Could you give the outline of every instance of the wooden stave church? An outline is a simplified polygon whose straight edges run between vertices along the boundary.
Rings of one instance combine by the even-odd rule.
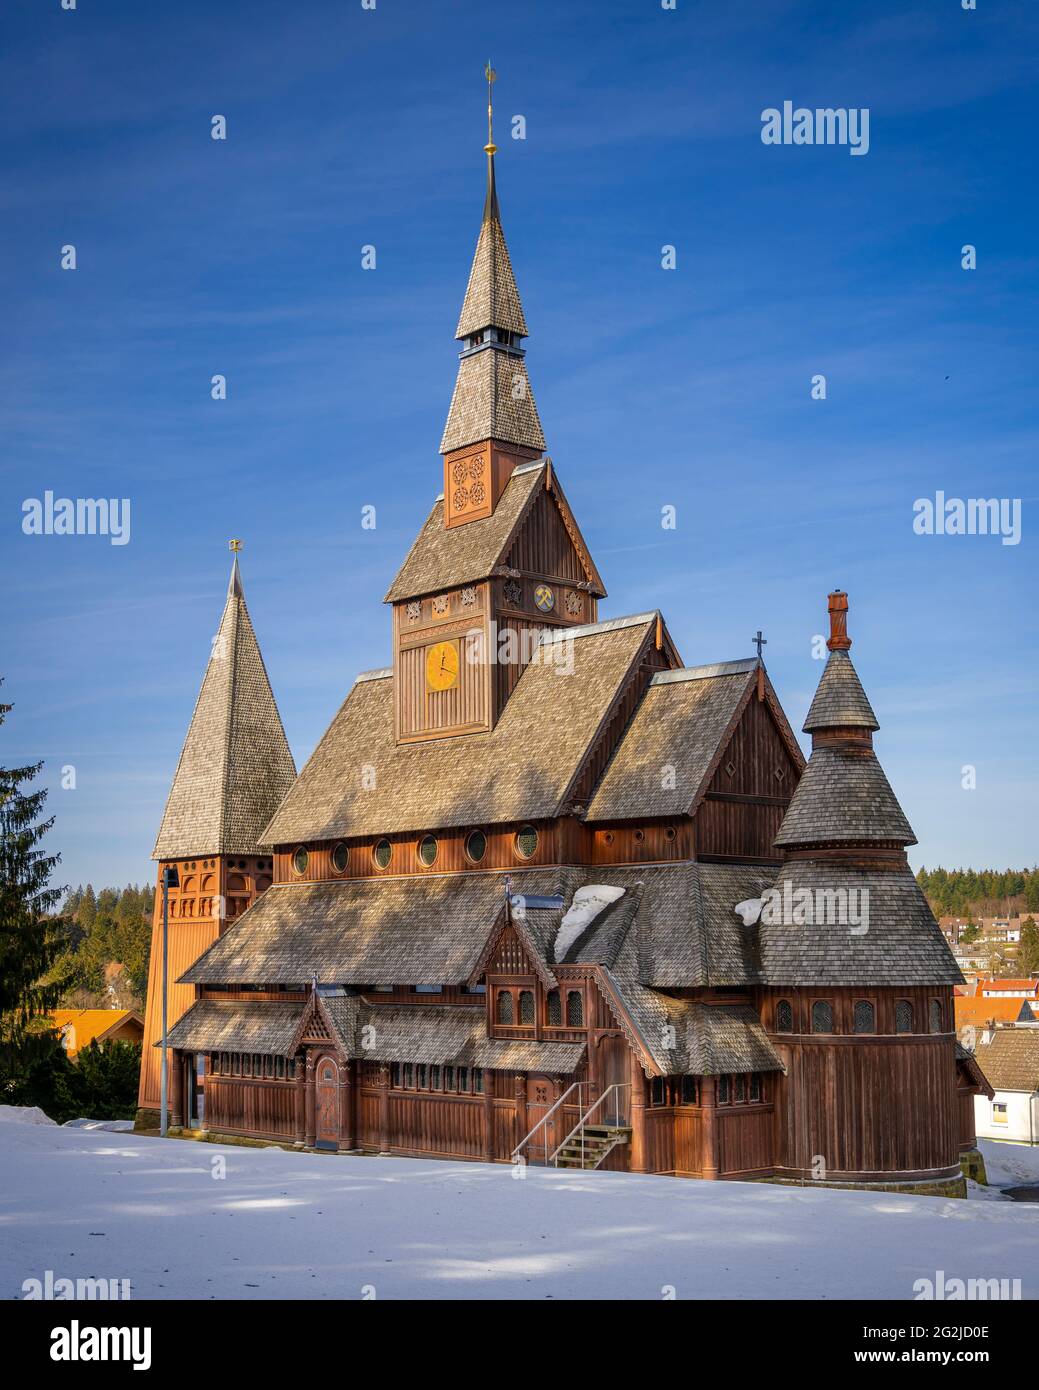
[[[505,1162],[517,1160],[708,1178],[808,1181],[961,1193],[961,1155],[974,1147],[973,1097],[984,1079],[954,1039],[952,993],[961,976],[905,859],[915,839],[871,748],[877,722],[848,655],[846,594],[830,594],[830,655],[806,723],[814,748],[807,766],[760,657],[685,668],[659,611],[600,622],[604,587],[546,450],[520,344],[528,332],[502,229],[490,143],[484,213],[456,335],[463,348],[441,449],[445,485],[390,589],[394,667],[361,674],[298,778],[252,627],[235,558],[224,612],[160,827],[153,857],[178,869],[169,930],[171,1125],[310,1148]],[[745,925],[735,904],[759,901],[770,888],[827,892],[837,884],[871,894],[870,931],[805,926],[796,916]],[[159,1100],[161,964],[149,979],[138,1123],[153,1125]],[[620,889],[583,928],[563,923],[579,889]],[[161,962],[161,891],[157,897],[151,961]]]

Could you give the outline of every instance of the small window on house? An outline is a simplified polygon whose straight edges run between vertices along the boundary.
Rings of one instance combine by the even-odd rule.
[[[731,1084],[729,1075],[718,1076],[717,1087],[717,1098],[718,1104],[727,1104],[731,1102]]]
[[[414,993],[421,994],[442,994],[444,986],[440,984],[420,984],[412,987]]]
[[[875,1009],[871,1001],[859,1000],[854,1004],[854,1032],[858,1034],[871,1034],[875,1032]]]
[[[496,1016],[498,1024],[505,1025],[512,1025],[514,1020],[514,1012],[512,991],[506,990],[500,990],[497,997]]]
[[[444,1087],[445,1091],[452,1092],[456,1090],[456,1075],[454,1066],[446,1066],[444,1070]]]
[[[566,1022],[568,1027],[578,1027],[583,1026],[583,994],[577,990],[571,990],[567,992],[566,1005]]]
[[[381,869],[386,869],[390,864],[392,857],[392,845],[387,839],[383,838],[378,841],[373,850],[373,856],[376,866]]]
[[[931,1033],[938,1033],[942,1032],[942,1008],[940,1000],[936,999],[931,999],[929,1003],[929,1029]]]
[[[757,1103],[761,1101],[762,1097],[762,1093],[761,1078],[760,1074],[755,1073],[750,1076],[749,1095],[749,1099],[751,1103]]]
[[[895,1032],[901,1034],[911,1034],[914,1030],[914,1010],[910,1000],[901,999],[896,1001],[895,1012]]]
[[[458,1091],[463,1093],[469,1091],[469,1072],[468,1068],[462,1067],[457,1068],[458,1086]]]
[[[294,873],[298,876],[303,876],[307,871],[309,863],[309,856],[308,852],[305,848],[301,847],[294,852],[292,860],[292,865]]]
[[[530,859],[535,854],[538,844],[538,831],[533,827],[528,825],[522,828],[515,837],[515,846],[517,854],[524,859]]]
[[[402,1079],[401,1083],[404,1088],[409,1089],[413,1089],[413,1066],[410,1062],[402,1065]]]
[[[561,995],[559,989],[553,989],[548,992],[546,1003],[547,1021],[550,1026],[561,1026],[562,1022]]]
[[[661,1077],[654,1077],[651,1081],[651,1104],[654,1106],[662,1106],[666,1104],[666,1092],[665,1079]]]
[[[746,1099],[746,1076],[741,1074],[734,1077],[734,1098],[736,1103],[745,1103]]]
[[[391,1063],[390,1074],[391,1087],[396,1088],[400,1088],[401,1084],[401,1064],[397,1062]]]
[[[472,1071],[472,1091],[477,1094],[482,1094],[484,1089],[484,1074],[482,1069],[477,1068]]]
[[[992,1101],[992,1121],[996,1124],[1007,1124],[1007,1103]]]
[[[343,873],[347,870],[349,862],[349,849],[347,845],[340,843],[334,846],[331,855],[331,862],[335,871],[339,873]]]
[[[420,842],[418,848],[418,857],[423,866],[430,867],[435,863],[438,851],[438,843],[434,835],[426,835]]]
[[[529,990],[521,990],[519,997],[519,1020],[521,1025],[533,1025],[535,1021],[534,993]]]
[[[699,1102],[697,1078],[687,1075],[683,1075],[681,1079],[681,1103],[684,1105],[697,1105]]]
[[[813,1033],[830,1033],[834,1032],[833,1021],[833,1010],[830,1002],[818,1000],[813,1003],[811,1016]]]
[[[776,1005],[775,1018],[775,1029],[777,1033],[789,1033],[793,1031],[793,1012],[791,1003],[786,1000],[779,1000]]]
[[[427,1068],[425,1064],[417,1064],[416,1069],[416,1089],[426,1089],[427,1085]]]
[[[286,1070],[286,1059],[283,1057],[277,1057],[277,1063],[276,1074],[278,1079],[284,1079]]]
[[[485,833],[480,830],[475,830],[470,832],[465,841],[465,852],[469,860],[474,863],[480,863],[485,856],[487,844]]]
[[[429,1082],[431,1090],[441,1090],[441,1067],[437,1065],[430,1066],[430,1078]]]

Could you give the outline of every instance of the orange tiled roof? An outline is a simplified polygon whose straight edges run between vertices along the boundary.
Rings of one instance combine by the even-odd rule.
[[[143,1034],[143,1019],[135,1011],[122,1009],[58,1009],[52,1011],[51,1015],[58,1030],[68,1038],[67,1049],[70,1058],[95,1039],[101,1041],[122,1024],[131,1020],[140,1025]]]
[[[984,1027],[988,1022],[1007,1023],[1028,1021],[1035,1016],[1028,1000],[1019,998],[1008,999],[954,996],[955,1027],[957,1031],[966,1026]]]

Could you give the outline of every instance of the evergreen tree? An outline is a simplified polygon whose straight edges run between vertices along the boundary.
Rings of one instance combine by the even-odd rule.
[[[0,767],[0,1096],[8,1090],[33,1064],[50,1051],[54,1034],[46,1032],[43,1021],[60,999],[68,982],[63,974],[54,968],[67,947],[65,919],[51,914],[63,892],[48,885],[59,856],[46,854],[38,847],[54,820],[39,821],[47,789],[24,791],[21,786],[34,782],[42,763],[15,768]],[[12,707],[0,703],[0,725]]]
[[[1023,973],[1027,975],[1039,974],[1039,928],[1034,917],[1029,916],[1022,921],[1018,958],[1018,962]]]

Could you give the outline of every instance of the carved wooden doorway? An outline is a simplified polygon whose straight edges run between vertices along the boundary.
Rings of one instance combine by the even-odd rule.
[[[339,1070],[334,1058],[326,1055],[320,1058],[315,1072],[316,1102],[316,1147],[337,1149],[339,1138]]]
[[[598,1044],[600,1075],[600,1093],[604,1098],[598,1110],[593,1114],[591,1123],[623,1126],[630,1125],[630,1057],[628,1045],[622,1035],[606,1035],[600,1037]]]

